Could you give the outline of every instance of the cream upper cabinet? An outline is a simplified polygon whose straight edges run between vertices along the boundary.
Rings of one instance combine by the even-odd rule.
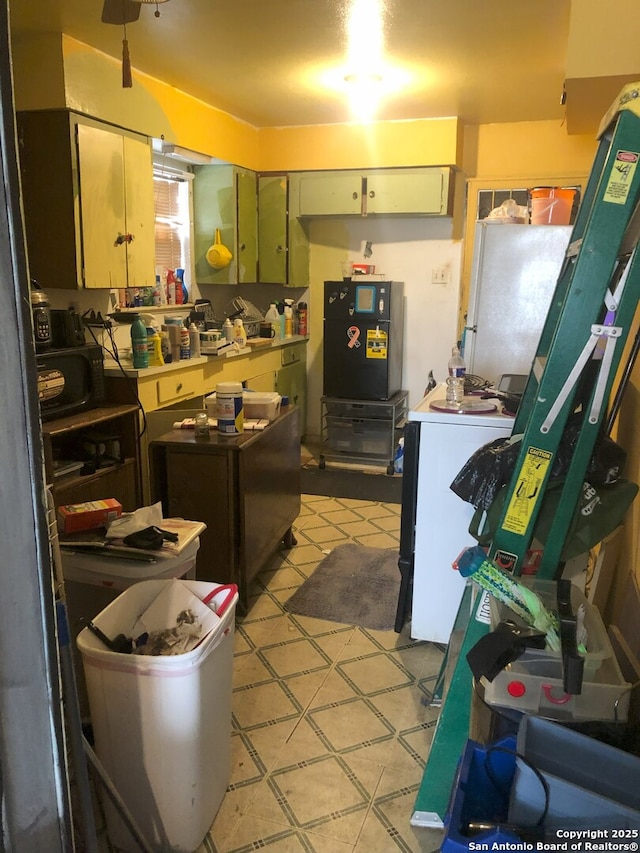
[[[297,215],[301,217],[359,215],[424,215],[447,216],[452,214],[452,190],[451,169],[447,167],[425,167],[370,170],[359,171],[299,173],[296,178],[299,188],[299,197]]]
[[[115,288],[152,286],[155,278],[154,204],[151,146],[147,138],[109,127],[66,111],[45,111],[18,114],[19,147],[28,259],[30,274],[45,288]]]

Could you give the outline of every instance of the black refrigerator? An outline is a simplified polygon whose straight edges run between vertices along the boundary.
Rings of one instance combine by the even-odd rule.
[[[325,281],[324,296],[323,396],[369,400],[388,400],[401,389],[404,322],[404,287],[402,282],[376,281],[361,282],[353,279],[340,281]]]

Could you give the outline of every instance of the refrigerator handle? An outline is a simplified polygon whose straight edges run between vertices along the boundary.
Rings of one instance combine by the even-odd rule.
[[[408,421],[404,429],[403,467],[401,498],[401,517],[399,555],[398,566],[401,577],[394,631],[400,633],[405,623],[411,607],[411,595],[413,578],[416,513],[417,505],[420,422]]]

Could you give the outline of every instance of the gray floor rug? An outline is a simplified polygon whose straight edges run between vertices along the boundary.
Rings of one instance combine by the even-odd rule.
[[[350,543],[335,547],[318,565],[313,573],[284,605],[287,611],[295,614],[354,625],[375,630],[393,630],[394,626],[400,579],[398,567],[398,552],[394,549],[373,548]]]

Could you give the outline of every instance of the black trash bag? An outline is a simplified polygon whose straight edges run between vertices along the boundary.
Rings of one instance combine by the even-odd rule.
[[[478,449],[465,464],[450,485],[450,489],[461,498],[479,510],[488,511],[501,488],[510,481],[520,448],[521,434],[512,437],[496,439]],[[613,440],[605,436],[599,441],[592,457],[587,476],[592,485],[614,484],[620,477],[626,460],[626,453]],[[580,412],[570,417],[553,460],[548,484],[557,482],[566,475],[581,431],[583,416]]]
[[[484,445],[473,454],[456,476],[449,487],[454,493],[477,509],[488,510],[501,487],[509,481],[519,452],[522,436],[512,436],[508,438],[496,439]]]

